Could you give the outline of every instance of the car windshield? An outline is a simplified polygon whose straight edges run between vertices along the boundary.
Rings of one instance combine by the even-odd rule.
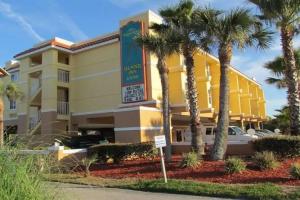
[[[238,135],[242,135],[247,133],[242,129],[239,127],[233,126],[235,127],[231,127]]]
[[[275,134],[271,131],[266,129],[263,129],[263,132],[270,134]]]

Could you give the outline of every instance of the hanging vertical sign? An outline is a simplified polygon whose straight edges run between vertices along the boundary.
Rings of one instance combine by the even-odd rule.
[[[125,103],[137,102],[146,100],[147,96],[146,93],[145,60],[144,50],[136,43],[135,38],[143,32],[143,26],[141,22],[131,22],[126,25],[122,27],[120,32],[121,44],[121,61],[122,95],[122,102]]]

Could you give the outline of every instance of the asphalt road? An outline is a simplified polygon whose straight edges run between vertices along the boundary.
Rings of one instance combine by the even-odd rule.
[[[223,198],[201,197],[197,196],[181,195],[172,194],[156,193],[144,192],[128,190],[119,189],[105,188],[96,187],[84,185],[69,184],[55,183],[50,184],[58,184],[54,186],[58,192],[60,197],[67,200],[224,200]]]

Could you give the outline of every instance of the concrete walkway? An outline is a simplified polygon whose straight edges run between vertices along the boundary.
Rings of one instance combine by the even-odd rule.
[[[128,190],[119,189],[105,188],[96,187],[84,185],[69,184],[59,183],[52,183],[58,185],[54,186],[57,190],[61,198],[69,200],[224,200],[223,198],[201,197],[197,196],[181,195],[172,194],[156,193],[144,192]]]

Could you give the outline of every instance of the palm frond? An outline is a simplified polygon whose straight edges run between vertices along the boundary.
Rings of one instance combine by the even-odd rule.
[[[279,89],[286,88],[286,81],[283,79],[271,77],[269,77],[265,80],[266,82],[267,83],[273,85],[274,85]]]
[[[5,97],[6,95],[9,100],[15,100],[19,98],[22,98],[23,97],[23,93],[20,89],[15,83],[11,82],[9,83],[5,86],[5,92],[4,90]]]

